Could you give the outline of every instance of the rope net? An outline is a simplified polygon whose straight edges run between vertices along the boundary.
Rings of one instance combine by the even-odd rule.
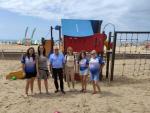
[[[121,76],[130,75],[134,76],[145,75],[150,76],[150,33],[117,33],[116,48],[116,55],[114,69],[114,75],[123,75]]]

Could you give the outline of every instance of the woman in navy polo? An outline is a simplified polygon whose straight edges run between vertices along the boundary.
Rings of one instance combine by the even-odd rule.
[[[97,54],[95,50],[94,49],[91,53],[91,57],[89,61],[89,68],[90,72],[91,80],[93,84],[93,94],[94,94],[98,93],[96,91],[96,87],[100,93],[101,92],[100,87],[98,82],[99,80],[99,74],[101,77],[100,73],[102,69],[103,68],[105,63],[103,59],[99,56],[98,58],[97,55]]]
[[[32,47],[28,49],[25,55],[24,54],[21,60],[22,65],[22,69],[26,79],[26,83],[25,94],[28,96],[29,85],[31,89],[31,94],[33,94],[33,86],[37,71],[36,70],[36,60],[35,51],[33,47]]]

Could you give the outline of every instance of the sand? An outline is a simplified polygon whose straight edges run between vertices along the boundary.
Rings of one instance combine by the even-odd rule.
[[[0,53],[3,49],[4,52],[26,52],[26,50],[30,47],[34,47],[35,51],[37,51],[38,45],[27,46],[14,44],[0,44]]]
[[[80,83],[76,83],[76,87],[77,91],[73,92],[70,92],[65,82],[65,88],[66,94],[64,95],[60,93],[56,94],[54,92],[55,88],[54,87],[53,81],[50,77],[49,81],[49,87],[50,95],[46,95],[45,92],[44,88],[42,85],[42,90],[43,94],[38,94],[37,81],[35,81],[35,85],[34,90],[35,94],[34,96],[24,97],[25,80],[13,80],[15,81],[5,79],[5,75],[14,70],[16,70],[20,68],[20,62],[15,60],[0,60],[0,75],[1,73],[0,82],[0,113],[54,113],[55,111],[59,111],[62,113],[150,113],[150,76],[147,74],[136,76],[132,76],[129,71],[129,73],[122,76],[118,74],[115,75],[114,81],[110,83],[106,80],[102,82],[100,82],[102,93],[100,94],[92,95],[92,86],[89,82],[87,87],[88,91],[88,92],[84,94],[79,92],[81,88]],[[122,68],[123,67],[119,66],[115,69],[118,73]],[[124,61],[118,61],[115,63],[121,63]]]

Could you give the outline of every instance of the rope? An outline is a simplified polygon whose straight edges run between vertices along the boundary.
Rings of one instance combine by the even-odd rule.
[[[124,76],[126,71],[126,69],[131,69],[131,73],[129,73],[133,76],[140,76],[141,74],[144,75],[147,70],[149,75],[150,75],[149,72],[150,74],[150,62],[148,60],[149,55],[148,57],[149,52],[147,47],[145,50],[146,51],[142,50],[142,52],[138,50],[140,46],[138,45],[141,45],[141,40],[139,39],[143,38],[143,34],[141,35],[140,33],[136,33],[132,32],[134,33],[118,33],[117,36],[118,38],[117,39],[118,41],[116,42],[119,42],[119,46],[117,46],[118,48],[116,52],[118,53],[121,58],[123,62],[121,63],[119,63],[119,62],[114,65],[121,65],[122,69],[123,70],[119,70],[121,71],[121,75]],[[150,42],[150,33],[145,33],[145,35],[147,36],[146,43],[146,47]],[[130,61],[126,59],[130,57],[130,56],[127,56],[128,54],[132,56],[131,57],[135,57],[133,58],[135,59],[130,62],[128,62]],[[131,66],[131,68],[126,68],[127,66]],[[142,56],[145,54],[147,54],[144,57]],[[142,53],[144,52],[144,54]],[[143,41],[144,43],[144,40]]]

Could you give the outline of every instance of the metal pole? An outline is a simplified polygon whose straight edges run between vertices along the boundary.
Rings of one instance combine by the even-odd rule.
[[[111,32],[109,32],[108,42],[108,46],[106,55],[107,57],[106,56],[107,60],[106,71],[106,78],[108,79],[109,70],[109,66],[110,56],[110,48],[111,36]]]
[[[53,37],[53,27],[51,25],[50,29],[51,33],[51,54],[53,51],[54,42]]]
[[[111,61],[112,59],[111,68],[111,78],[110,78],[112,82],[113,80],[114,73],[114,69],[115,55],[116,47],[117,33],[115,31],[114,33],[113,46],[112,53],[112,57]]]
[[[61,44],[60,44],[62,40],[61,37],[61,25],[59,28],[59,48]]]

